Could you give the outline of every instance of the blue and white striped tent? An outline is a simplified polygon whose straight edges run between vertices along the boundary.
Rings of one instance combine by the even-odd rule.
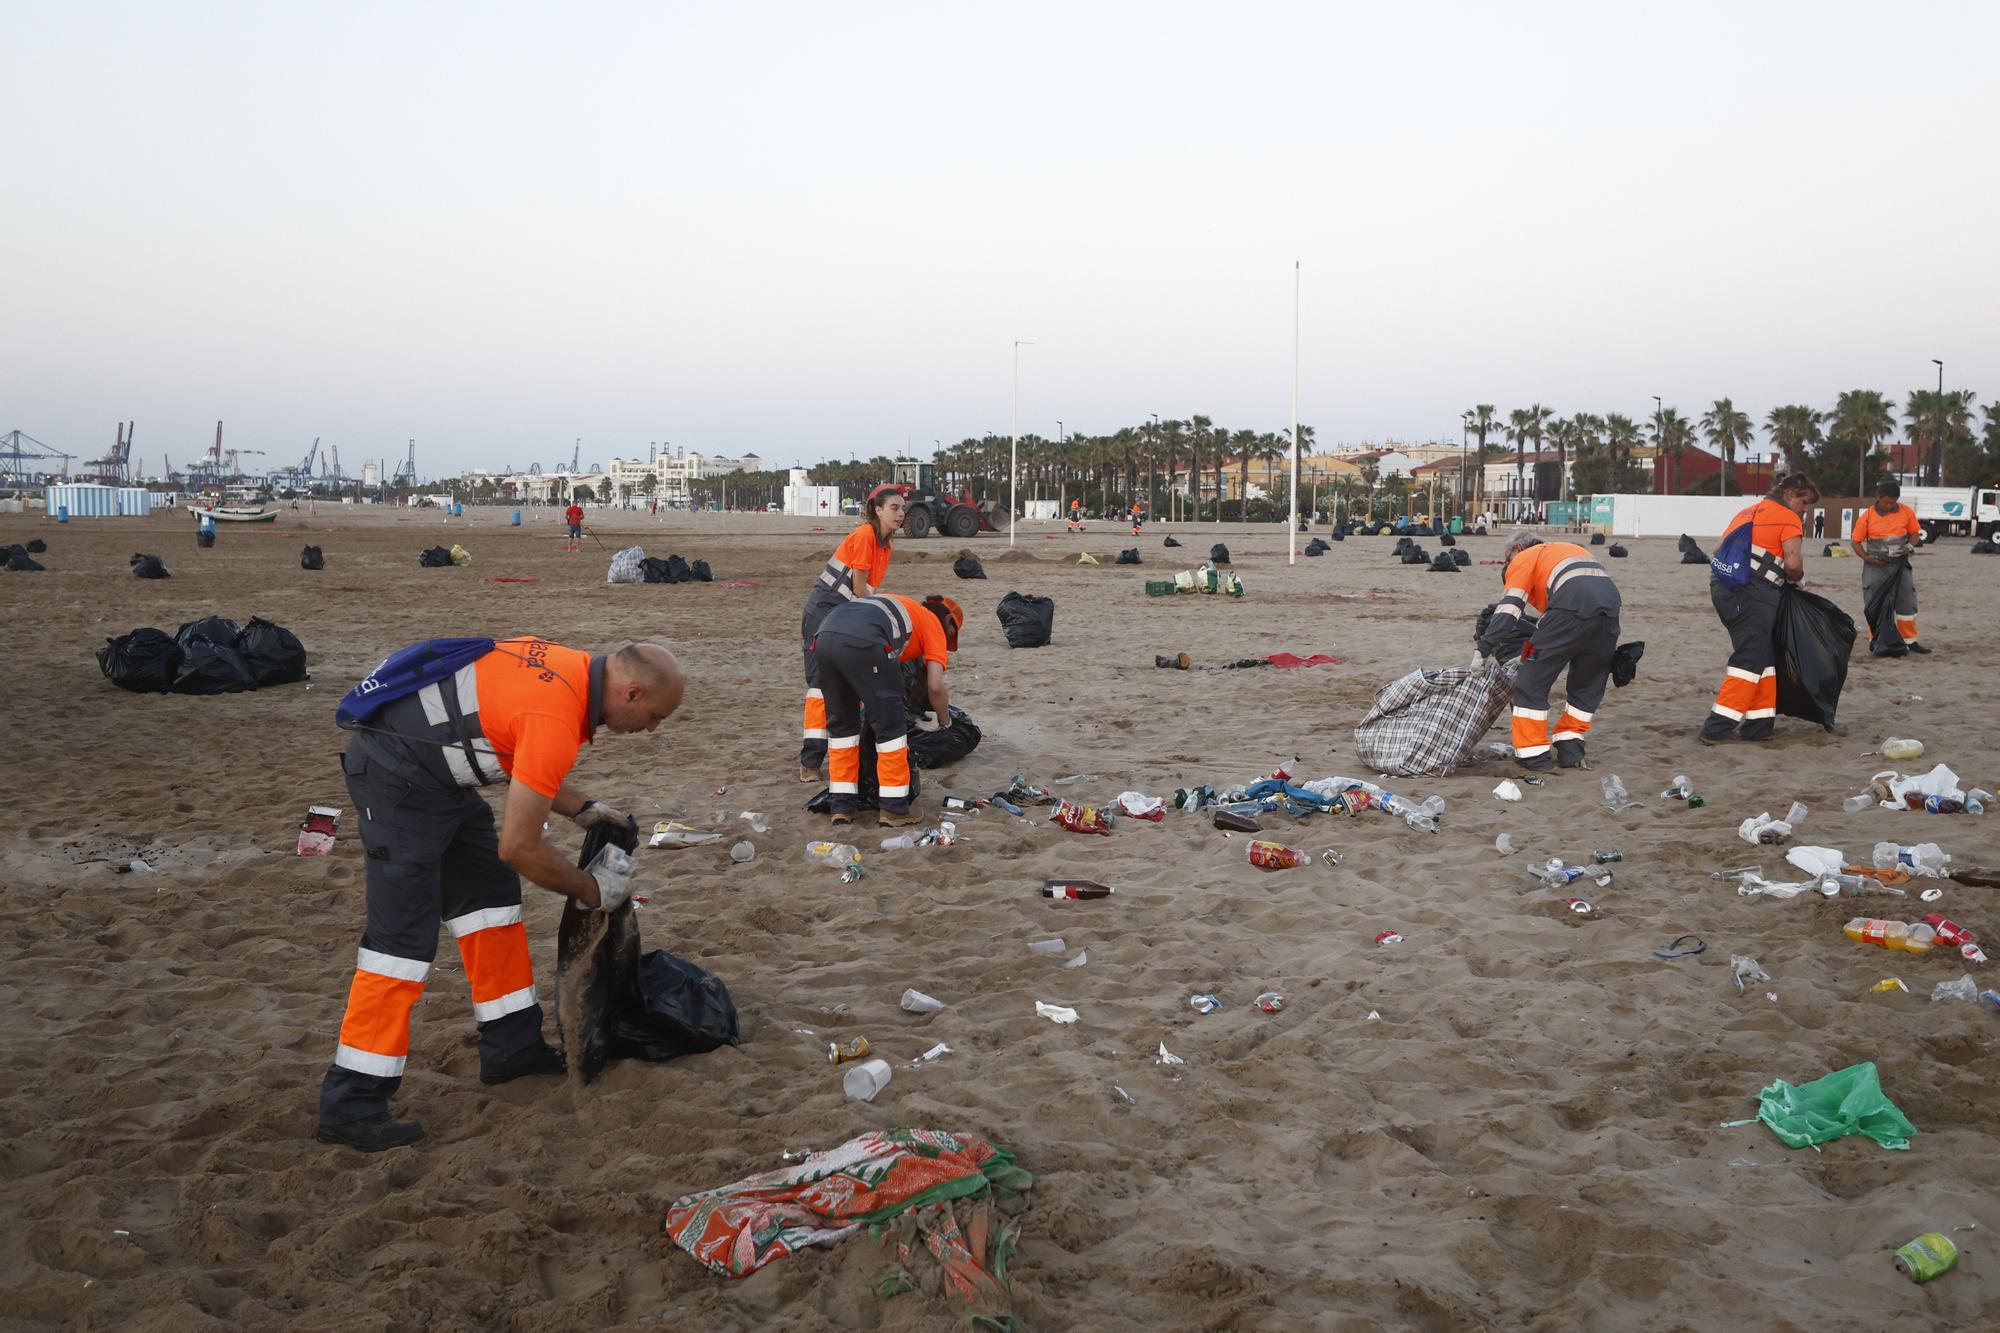
[[[126,488],[99,484],[74,483],[47,487],[46,496],[47,513],[53,517],[66,507],[71,517],[146,516],[150,511],[151,496],[144,488]]]

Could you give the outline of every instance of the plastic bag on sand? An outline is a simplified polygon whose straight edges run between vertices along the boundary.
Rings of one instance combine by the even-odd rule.
[[[1164,819],[1165,804],[1163,799],[1134,791],[1127,791],[1120,794],[1116,803],[1126,816],[1157,822]]]
[[[1793,586],[1783,587],[1773,643],[1776,651],[1777,712],[1821,725],[1830,731],[1834,728],[1838,703],[1846,680],[1849,657],[1856,635],[1854,621],[1834,603]]]
[[[1011,590],[999,603],[996,613],[1010,648],[1032,648],[1046,646],[1051,640],[1055,606],[1052,598],[1024,595]]]
[[[1801,845],[1789,850],[1786,857],[1788,863],[1810,875],[1817,876],[1840,873],[1847,863],[1845,856],[1839,849],[1826,847]]]
[[[607,584],[637,584],[645,582],[643,563],[646,557],[642,547],[636,546],[618,551],[611,558],[607,574]]]
[[[1825,1143],[1850,1134],[1860,1134],[1891,1150],[1908,1150],[1910,1138],[1919,1132],[1882,1090],[1876,1065],[1866,1061],[1798,1087],[1779,1079],[1760,1092],[1757,1119],[1766,1124],[1783,1143],[1795,1148]]]
[[[472,561],[471,555],[461,545],[455,544],[450,548],[449,557],[454,566],[468,566]]]
[[[1963,801],[1965,795],[1957,774],[1941,762],[1928,772],[1914,775],[1897,775],[1892,771],[1876,774],[1875,779],[1888,779],[1888,785],[1895,803],[1903,806],[1908,795],[1937,796]]]
[[[96,656],[104,676],[120,688],[134,692],[168,692],[178,672],[181,650],[175,640],[157,628],[143,627],[121,636],[107,639],[106,645],[98,650]]]

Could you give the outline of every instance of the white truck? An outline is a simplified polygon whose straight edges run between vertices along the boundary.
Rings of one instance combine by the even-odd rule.
[[[2000,523],[2000,487],[1957,487],[1903,486],[1901,500],[1912,508],[1928,542],[1946,535],[1969,535],[1989,540]]]

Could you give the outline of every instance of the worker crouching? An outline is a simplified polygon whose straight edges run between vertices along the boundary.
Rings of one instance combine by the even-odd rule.
[[[1516,535],[1507,548],[1503,576],[1505,591],[1480,642],[1481,656],[1494,656],[1523,618],[1533,624],[1514,683],[1512,742],[1518,764],[1532,771],[1587,767],[1585,740],[1608,687],[1620,630],[1621,597],[1615,584],[1586,548],[1567,542],[1546,542],[1531,533]],[[1565,706],[1552,734],[1549,723],[1551,689],[1566,669]]]
[[[921,663],[925,691],[939,727],[952,725],[944,675],[963,624],[963,610],[951,599],[934,595],[921,602],[895,594],[877,594],[844,603],[825,616],[812,644],[827,714],[830,813],[836,826],[851,823],[858,806],[860,783],[860,733],[865,723],[874,741],[880,824],[895,827],[917,822],[911,810],[911,773],[907,742],[909,722],[902,662]]]

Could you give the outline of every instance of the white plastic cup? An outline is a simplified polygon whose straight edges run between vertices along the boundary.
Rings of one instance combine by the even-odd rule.
[[[943,1002],[913,988],[909,988],[903,993],[900,1003],[902,1009],[909,1012],[923,1014],[939,1012],[945,1007]]]
[[[879,1058],[873,1058],[850,1065],[843,1076],[843,1090],[849,1098],[869,1102],[892,1080],[892,1070],[887,1061]]]
[[[730,856],[732,861],[738,863],[747,863],[755,857],[755,847],[748,840],[736,842],[730,849]]]
[[[1059,954],[1066,951],[1066,943],[1059,937],[1054,939],[1032,941],[1028,943],[1027,948],[1029,952],[1039,954]]]

